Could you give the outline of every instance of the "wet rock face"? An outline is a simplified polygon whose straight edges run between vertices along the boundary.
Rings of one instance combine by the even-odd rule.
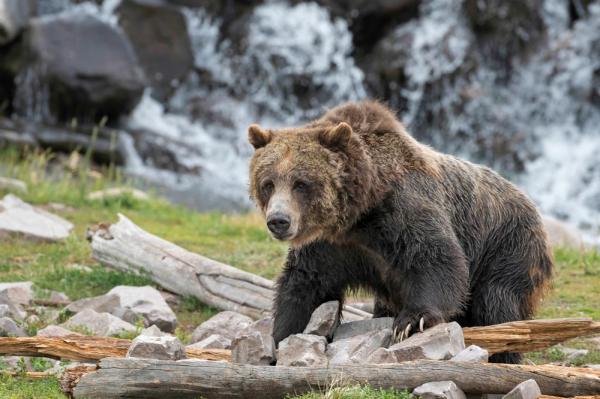
[[[144,89],[145,79],[132,49],[124,35],[108,23],[88,14],[64,13],[31,20],[20,42],[12,48],[7,57],[8,65],[4,65],[14,77],[17,86],[13,107],[16,114],[26,118],[49,121],[69,121],[75,117],[79,122],[86,121],[97,122],[106,117],[109,123],[116,122],[119,116],[128,114],[138,102]]]
[[[178,84],[183,80],[193,67],[194,59],[185,18],[182,12],[172,6],[158,2],[151,2],[136,0],[124,0],[116,11],[120,25],[129,39],[129,40],[153,90],[153,96],[161,100],[168,98]]]
[[[464,4],[465,12],[476,35],[480,50],[484,53],[483,59],[491,61],[505,75],[509,74],[515,57],[524,56],[535,49],[536,45],[544,39],[546,32],[546,28],[543,18],[544,5],[542,0],[528,0],[516,2],[497,0],[466,0]]]

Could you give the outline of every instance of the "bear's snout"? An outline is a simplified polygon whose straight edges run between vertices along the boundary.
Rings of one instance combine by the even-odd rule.
[[[288,234],[291,223],[291,220],[289,216],[281,212],[277,212],[269,216],[267,220],[267,225],[269,229],[273,234],[276,238],[281,239],[285,238]]]

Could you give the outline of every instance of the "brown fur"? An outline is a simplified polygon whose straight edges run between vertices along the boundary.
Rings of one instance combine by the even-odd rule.
[[[362,286],[373,290],[377,297],[376,315],[394,315],[398,327],[412,325],[414,333],[420,317],[429,326],[443,321],[457,320],[464,325],[484,325],[531,317],[552,275],[552,260],[540,216],[529,199],[513,185],[489,169],[435,151],[412,138],[390,110],[375,101],[345,104],[332,109],[317,120],[301,127],[265,131],[254,124],[249,130],[249,141],[257,149],[250,165],[250,193],[267,218],[270,201],[281,201],[277,211],[290,217],[289,239],[292,247],[284,273],[280,279],[276,304],[276,341],[300,329],[314,308],[327,299],[341,299],[345,288]],[[515,362],[517,357],[511,355],[502,360]]]

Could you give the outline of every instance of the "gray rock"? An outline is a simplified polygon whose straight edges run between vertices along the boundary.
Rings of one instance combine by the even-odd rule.
[[[11,315],[11,310],[9,305],[5,304],[0,304],[0,317],[10,317]]]
[[[37,331],[37,336],[48,337],[61,337],[69,335],[81,335],[81,334],[71,331],[63,327],[56,325],[49,325],[44,328]]]
[[[502,397],[502,399],[536,399],[541,395],[541,391],[538,385],[535,380],[530,379],[523,382],[519,384],[512,390],[509,393]]]
[[[422,399],[466,399],[465,393],[457,387],[455,383],[451,381],[442,381],[438,382],[432,382],[426,383],[414,389],[412,394]]]
[[[353,307],[366,312],[370,313],[374,313],[374,305],[373,301],[369,301],[371,302],[355,302],[349,303],[347,304]]]
[[[184,349],[179,339],[173,336],[168,336],[156,337],[144,335],[140,335],[133,340],[129,348],[126,356],[129,357],[145,358],[165,360],[178,360],[186,358]]]
[[[117,317],[105,312],[99,313],[91,309],[86,309],[78,313],[63,324],[64,327],[69,328],[85,328],[94,335],[105,336],[111,336],[126,332],[136,332],[136,327],[129,323],[122,320]]]
[[[22,193],[27,193],[27,187],[26,183],[20,180],[9,178],[4,177],[0,177],[0,189],[10,190],[14,191],[18,191]],[[2,17],[2,11],[0,11],[0,31],[1,33],[1,29],[2,23],[1,21]],[[2,3],[6,3],[6,0],[0,0],[0,4]],[[27,3],[19,0],[16,0],[15,2]],[[2,41],[2,37],[0,32],[0,42]],[[0,8],[1,10],[1,5]]]
[[[27,313],[21,305],[10,303],[6,304],[0,304],[0,317],[9,317],[13,319],[13,320],[22,321],[27,317]]]
[[[583,367],[589,368],[593,370],[599,370],[600,372],[600,364],[587,364]]]
[[[279,348],[277,352],[277,366],[284,366],[307,367],[327,367],[328,363],[328,359],[325,353],[327,344],[326,338],[322,336],[307,334],[295,334],[286,338],[279,343]]]
[[[93,310],[97,312],[103,312],[112,313],[115,309],[120,308],[120,298],[116,295],[107,295],[109,294],[99,296],[87,298],[83,298],[72,303],[66,306],[65,310],[72,313],[78,313],[84,310],[89,309]],[[118,312],[123,312],[123,309],[118,309]]]
[[[152,325],[148,327],[141,330],[140,335],[150,336],[157,337],[165,336],[169,336],[170,334],[162,332],[156,325]]]
[[[219,313],[208,320],[200,324],[194,331],[190,342],[195,343],[203,340],[214,334],[218,334],[227,339],[232,340],[235,338],[236,334],[245,329],[253,323],[253,320],[249,317],[233,311],[225,311]]]
[[[393,345],[386,349],[384,348],[376,350],[369,358],[367,362],[376,364],[387,363],[394,363],[398,362],[422,359],[439,360],[447,360],[461,352],[465,348],[462,328],[455,322],[438,325],[428,329],[424,332],[415,334],[402,342]]]
[[[489,356],[488,351],[476,345],[471,345],[466,348],[450,359],[451,361],[464,362],[473,362],[484,363],[488,362]]]
[[[0,0],[0,45],[5,45],[14,39],[23,29],[26,25],[31,11],[30,8],[30,2],[23,0]]]
[[[195,349],[231,349],[231,340],[222,336],[218,334],[214,334],[206,338],[193,344],[186,346]]]
[[[60,217],[35,207],[31,206],[12,194],[7,194],[0,202],[0,233],[15,234],[38,240],[55,241],[62,240],[68,237],[73,227],[71,223]]]
[[[33,298],[32,282],[28,281],[24,282],[14,282],[0,283],[0,303],[9,304],[28,305]]]
[[[339,301],[329,301],[321,305],[313,312],[309,322],[304,331],[304,334],[313,334],[331,338],[335,330],[339,323],[339,311],[340,305]]]
[[[368,319],[343,323],[338,326],[334,333],[333,340],[334,342],[338,340],[344,339],[363,334],[384,329],[392,329],[393,323],[393,318],[389,317],[381,318]]]
[[[50,301],[61,302],[68,302],[71,300],[70,299],[65,293],[56,291],[51,291],[49,298]]]
[[[585,349],[577,349],[565,347],[560,347],[561,351],[565,354],[566,358],[566,360],[571,361],[572,361],[580,357],[586,356],[589,352],[589,350]]]
[[[40,323],[41,321],[41,320],[38,315],[32,314],[28,316],[27,316],[24,322],[29,326],[35,325]]]
[[[335,365],[359,363],[368,363],[368,360],[373,353],[388,346],[391,340],[392,334],[392,330],[387,328],[379,331],[371,331],[364,334],[354,336],[332,342],[327,348],[326,352],[330,365]]]
[[[7,317],[2,317],[0,320],[0,337],[24,337],[28,334],[11,319]]]
[[[272,336],[273,322],[272,318],[263,318],[253,323],[240,332],[232,341],[232,361],[235,363],[261,365],[268,365],[272,363],[276,360],[276,356],[275,343]]]
[[[140,317],[143,318],[145,326],[155,325],[163,331],[170,332],[174,331],[177,324],[176,316],[163,298],[159,291],[153,287],[149,286],[138,287],[128,286],[117,286],[110,290],[106,295],[116,295],[120,302],[120,309],[110,313],[132,323],[136,322]]]
[[[544,215],[542,218],[547,235],[549,244],[554,248],[573,248],[577,249],[585,247],[585,243],[583,239],[580,231],[578,231],[577,227],[548,215]]]

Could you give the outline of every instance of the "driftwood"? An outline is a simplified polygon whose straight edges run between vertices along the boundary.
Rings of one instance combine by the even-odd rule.
[[[0,356],[10,356],[10,355],[53,358],[61,360],[94,361],[109,357],[124,357],[131,343],[131,340],[106,337],[75,335],[70,335],[62,337],[0,337]],[[230,351],[217,349],[186,349],[187,357],[193,359],[231,361]]]
[[[123,215],[119,215],[119,222],[112,225],[101,225],[94,231],[89,231],[93,258],[108,266],[125,271],[145,274],[159,285],[170,291],[183,295],[194,296],[204,303],[225,310],[236,311],[254,318],[258,318],[271,312],[275,284],[270,280],[188,251],[174,244],[146,232]],[[352,320],[370,317],[370,313],[345,305],[344,314],[347,319]]]
[[[558,366],[536,366],[466,363],[442,361],[420,361],[370,366],[366,365],[324,368],[284,367],[240,365],[221,362],[197,361],[166,361],[146,359],[111,358],[102,360],[97,371],[82,376],[73,391],[75,398],[181,398],[282,398],[289,394],[299,394],[312,390],[322,390],[331,385],[344,385],[367,384],[375,388],[412,389],[421,384],[432,381],[453,380],[465,393],[506,393],[519,383],[528,379],[534,379],[544,394],[565,396],[592,395],[600,393],[600,375]]]
[[[463,332],[466,345],[474,344],[486,349],[489,353],[510,352],[525,352],[544,349],[556,344],[576,337],[600,333],[600,322],[595,322],[589,318],[566,318],[564,319],[546,319],[518,321],[482,327],[464,327]]]

